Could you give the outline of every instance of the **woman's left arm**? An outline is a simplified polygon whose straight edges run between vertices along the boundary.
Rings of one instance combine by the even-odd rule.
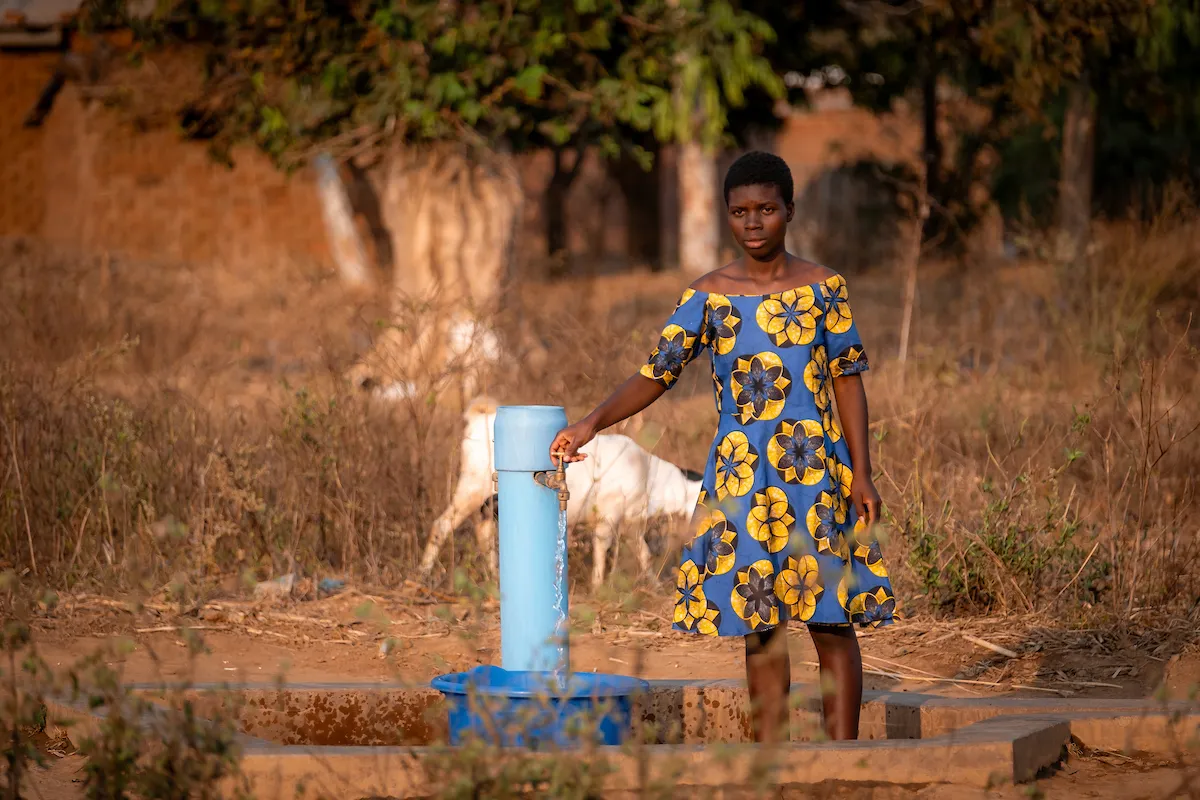
[[[868,525],[872,525],[879,519],[881,508],[881,498],[873,483],[870,457],[868,409],[865,391],[859,374],[837,376],[833,380],[833,387],[842,428],[850,454],[853,476],[851,490],[851,497],[860,519],[865,519]]]

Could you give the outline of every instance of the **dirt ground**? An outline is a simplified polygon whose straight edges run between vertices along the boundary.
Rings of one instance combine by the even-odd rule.
[[[321,599],[213,599],[183,607],[168,604],[84,595],[68,598],[35,621],[37,644],[52,668],[63,670],[107,641],[126,636],[135,646],[118,661],[125,681],[255,682],[283,677],[290,682],[389,681],[427,682],[436,675],[499,661],[499,614],[494,600],[472,601],[411,586],[401,591],[347,589]],[[924,692],[952,696],[992,695],[1125,698],[1149,697],[1164,684],[1170,696],[1184,698],[1200,676],[1200,650],[1190,629],[1142,631],[1135,626],[1123,633],[1097,629],[1067,629],[1037,615],[939,620],[920,618],[858,633],[867,671],[866,688]],[[670,630],[671,594],[666,584],[632,591],[619,603],[572,596],[571,666],[574,670],[619,672],[649,678],[741,679],[745,674],[741,642],[690,636]],[[794,682],[812,682],[816,676],[816,654],[801,626],[793,626],[790,638]],[[191,661],[177,628],[184,624],[202,635],[208,650]]]
[[[53,670],[62,671],[107,642],[125,640],[133,647],[110,661],[128,682],[269,682],[281,677],[290,682],[426,682],[438,674],[499,662],[499,620],[494,601],[471,602],[412,586],[390,593],[349,589],[322,599],[214,599],[183,608],[150,601],[130,611],[131,600],[84,595],[68,598],[35,621],[37,646]],[[1185,697],[1200,670],[1200,653],[1187,633],[1115,636],[1091,630],[1065,631],[1032,616],[945,621],[915,620],[859,634],[866,667],[866,688],[933,693],[946,696],[1148,697],[1164,686],[1170,696]],[[669,630],[670,595],[665,586],[659,591],[643,588],[625,597],[625,607],[572,597],[571,668],[641,675],[647,678],[742,678],[743,662],[739,642],[695,638]],[[1193,796],[1186,787],[1197,776],[1177,764],[1078,751],[1063,766],[1028,786],[984,791],[964,786],[893,786],[829,785],[782,788],[782,798],[1013,798],[1034,796],[1072,798],[1159,798]],[[50,799],[82,797],[82,758],[58,753],[30,778],[31,796]],[[816,681],[815,652],[803,631],[794,627],[790,637],[794,681],[811,684]],[[204,638],[205,651],[193,659],[176,626],[190,625]]]

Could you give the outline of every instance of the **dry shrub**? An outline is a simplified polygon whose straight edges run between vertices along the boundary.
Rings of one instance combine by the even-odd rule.
[[[923,351],[902,395],[897,393],[898,371],[885,364],[871,391],[888,411],[878,421],[876,466],[890,513],[889,549],[905,599],[938,611],[1054,611],[1072,618],[1102,612],[1123,618],[1147,611],[1188,614],[1200,592],[1200,544],[1190,509],[1195,500],[1200,459],[1200,376],[1191,318],[1200,277],[1200,225],[1193,210],[1177,208],[1145,226],[1124,225],[1102,232],[1091,264],[1017,270],[1015,282],[971,274],[963,279],[984,284],[974,305],[941,296],[924,313]],[[957,320],[961,308],[977,319]]]
[[[432,444],[451,436],[436,420],[422,419],[405,426],[392,409],[369,408],[363,397],[322,395],[296,389],[289,404],[266,418],[223,418],[153,391],[128,399],[105,394],[89,383],[58,385],[46,376],[9,363],[0,366],[0,406],[4,420],[6,477],[1,508],[5,552],[21,565],[63,586],[98,578],[154,591],[167,579],[179,591],[249,569],[260,580],[297,567],[306,572],[333,568],[393,581],[404,577],[398,565],[416,563],[429,507],[449,494],[425,476],[449,474],[448,452]]]
[[[186,593],[240,578],[335,569],[387,585],[404,581],[419,559],[430,523],[448,499],[457,467],[460,396],[379,403],[334,380],[367,345],[372,305],[340,294],[323,275],[276,265],[257,277],[142,270],[125,264],[123,291],[88,284],[104,264],[12,251],[0,251],[0,320],[8,332],[0,356],[0,538],[12,563],[58,585],[107,583]],[[1073,618],[1095,610],[1125,617],[1143,608],[1185,610],[1200,589],[1194,517],[1200,414],[1200,377],[1187,313],[1194,304],[1200,258],[1197,216],[1181,205],[1148,226],[1115,225],[1101,235],[1090,267],[1014,264],[995,271],[924,264],[908,372],[895,363],[898,279],[881,273],[850,277],[854,306],[875,367],[868,375],[876,480],[887,505],[885,552],[901,602],[911,611],[1052,610]],[[493,372],[483,390],[505,403],[561,403],[573,420],[599,402],[645,358],[685,282],[680,276],[639,274],[526,286],[521,305],[551,349],[548,377],[533,381],[519,364]],[[618,428],[661,456],[690,468],[703,468],[716,422],[707,365],[702,358],[662,401]],[[453,586],[483,577],[466,535],[453,538],[440,559]],[[572,582],[586,576],[590,547],[578,536],[572,554]],[[671,581],[676,551],[658,542],[662,581]],[[628,558],[618,566],[614,586],[628,586]]]
[[[139,264],[106,257],[79,259],[28,242],[6,241],[0,248],[0,323],[7,331],[0,357],[0,532],[6,560],[60,587],[88,583],[147,590],[197,588],[246,572],[261,580],[290,569],[343,569],[387,580],[401,579],[401,565],[416,562],[429,509],[448,497],[451,451],[437,445],[453,436],[454,418],[419,407],[380,406],[330,379],[353,357],[352,335],[372,309],[368,302],[356,305],[323,275],[299,268],[266,267],[256,276]]]

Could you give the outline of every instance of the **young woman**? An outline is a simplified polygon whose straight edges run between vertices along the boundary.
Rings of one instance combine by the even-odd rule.
[[[831,739],[857,739],[863,667],[852,623],[873,627],[893,622],[896,602],[871,525],[879,518],[881,500],[871,478],[867,403],[860,375],[869,364],[851,312],[845,279],[825,267],[795,257],[785,250],[786,228],[794,213],[792,176],[785,162],[771,154],[751,151],[730,167],[724,185],[728,222],[745,256],[696,280],[681,297],[647,363],[589,415],[558,433],[550,449],[570,463],[587,457],[577,449],[605,429],[647,408],[675,383],[686,365],[705,349],[710,350],[718,425],[694,519],[694,538],[684,548],[678,575],[673,628],[689,633],[744,637],[747,675],[756,741],[788,739],[790,664],[785,631],[788,620],[806,622],[818,653],[822,683],[831,678],[834,690],[823,697],[825,728]]]

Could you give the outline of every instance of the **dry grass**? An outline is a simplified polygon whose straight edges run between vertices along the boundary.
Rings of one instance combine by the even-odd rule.
[[[368,343],[379,308],[342,292],[327,274],[276,265],[252,276],[75,258],[17,242],[0,243],[0,422],[0,538],[11,567],[55,589],[114,589],[195,597],[287,571],[342,570],[372,584],[402,582],[418,559],[428,525],[449,495],[457,459],[458,397],[438,406],[371,402],[334,379]],[[924,265],[907,376],[895,361],[899,279],[881,270],[848,277],[873,364],[867,385],[872,410],[876,479],[888,508],[886,552],[901,600],[910,613],[1032,611],[1126,619],[1144,609],[1187,615],[1200,594],[1194,505],[1200,461],[1200,374],[1188,315],[1200,284],[1200,220],[1181,208],[1146,226],[1114,226],[1104,232],[1091,266],[1073,271],[1041,263],[963,270],[952,265]],[[552,351],[550,378],[531,382],[517,368],[492,375],[488,391],[506,402],[558,402],[574,418],[597,402],[643,358],[684,283],[678,275],[636,275],[528,287],[524,303]],[[715,423],[707,367],[697,363],[667,397],[624,428],[644,445],[684,466],[702,468]],[[442,556],[449,575],[477,565],[461,539]]]

